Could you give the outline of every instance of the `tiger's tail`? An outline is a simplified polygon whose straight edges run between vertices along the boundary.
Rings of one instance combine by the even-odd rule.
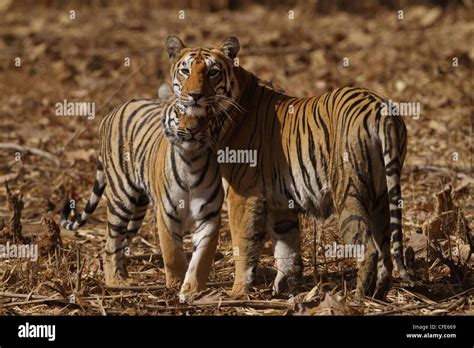
[[[72,206],[71,202],[69,200],[64,206],[61,215],[61,227],[68,230],[75,230],[82,226],[86,223],[88,218],[96,209],[106,186],[103,170],[103,166],[101,158],[99,157],[97,169],[95,182],[90,196],[84,209],[81,215],[78,214],[76,208]],[[67,220],[72,210],[74,212],[76,217],[74,221]]]
[[[387,186],[390,216],[390,222],[389,226],[391,238],[392,248],[391,252],[395,260],[401,278],[408,281],[411,279],[404,262],[403,238],[402,225],[402,205],[400,177],[404,158],[404,152],[406,141],[406,128],[404,122],[400,118],[391,116],[381,116],[379,125],[378,134],[381,143]]]

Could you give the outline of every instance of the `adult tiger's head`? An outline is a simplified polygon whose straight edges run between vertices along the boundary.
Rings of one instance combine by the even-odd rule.
[[[166,41],[166,47],[172,62],[171,77],[174,94],[178,97],[180,108],[185,115],[195,117],[203,117],[209,114],[217,115],[221,113],[228,114],[230,108],[238,107],[235,101],[239,94],[239,87],[233,71],[233,61],[241,47],[236,37],[228,37],[220,48],[210,48],[206,47],[194,48],[188,48],[177,36],[169,36]]]

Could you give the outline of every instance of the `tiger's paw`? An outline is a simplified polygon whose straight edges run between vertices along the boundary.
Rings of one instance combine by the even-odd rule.
[[[105,283],[107,287],[127,287],[131,285],[131,280],[117,272],[115,274],[107,276],[106,274],[105,279]]]
[[[179,302],[183,304],[192,302],[195,298],[197,294],[198,293],[184,293],[180,292],[178,296]]]
[[[179,302],[182,303],[190,302],[204,289],[200,289],[200,287],[195,284],[192,284],[188,282],[185,282],[181,287],[179,295]]]
[[[288,295],[288,294],[297,293],[301,286],[302,280],[302,267],[300,268],[296,268],[287,275],[282,272],[278,272],[278,273],[274,281],[273,288],[273,296]]]
[[[241,283],[234,283],[233,287],[230,293],[230,296],[233,298],[241,298],[248,294],[249,290],[249,286],[247,284]]]
[[[169,289],[179,290],[182,289],[183,282],[183,278],[179,276],[177,276],[167,275],[166,280],[166,287]]]

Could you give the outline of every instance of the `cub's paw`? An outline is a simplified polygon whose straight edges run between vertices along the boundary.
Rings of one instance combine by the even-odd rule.
[[[126,277],[119,275],[119,273],[115,273],[114,275],[110,276],[105,275],[105,283],[107,287],[127,287],[131,285],[131,280]]]
[[[201,289],[196,285],[186,282],[181,287],[179,294],[179,299],[180,303],[192,302],[192,300],[204,289]]]

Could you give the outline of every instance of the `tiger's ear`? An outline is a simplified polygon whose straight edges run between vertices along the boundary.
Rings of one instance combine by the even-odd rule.
[[[185,44],[176,36],[168,36],[167,40],[166,41],[166,48],[170,58],[175,58],[180,51],[184,48],[186,48]]]
[[[236,37],[232,36],[232,37],[227,38],[224,42],[221,48],[221,49],[226,56],[231,59],[234,59],[237,55],[240,49],[240,45],[239,41]]]

